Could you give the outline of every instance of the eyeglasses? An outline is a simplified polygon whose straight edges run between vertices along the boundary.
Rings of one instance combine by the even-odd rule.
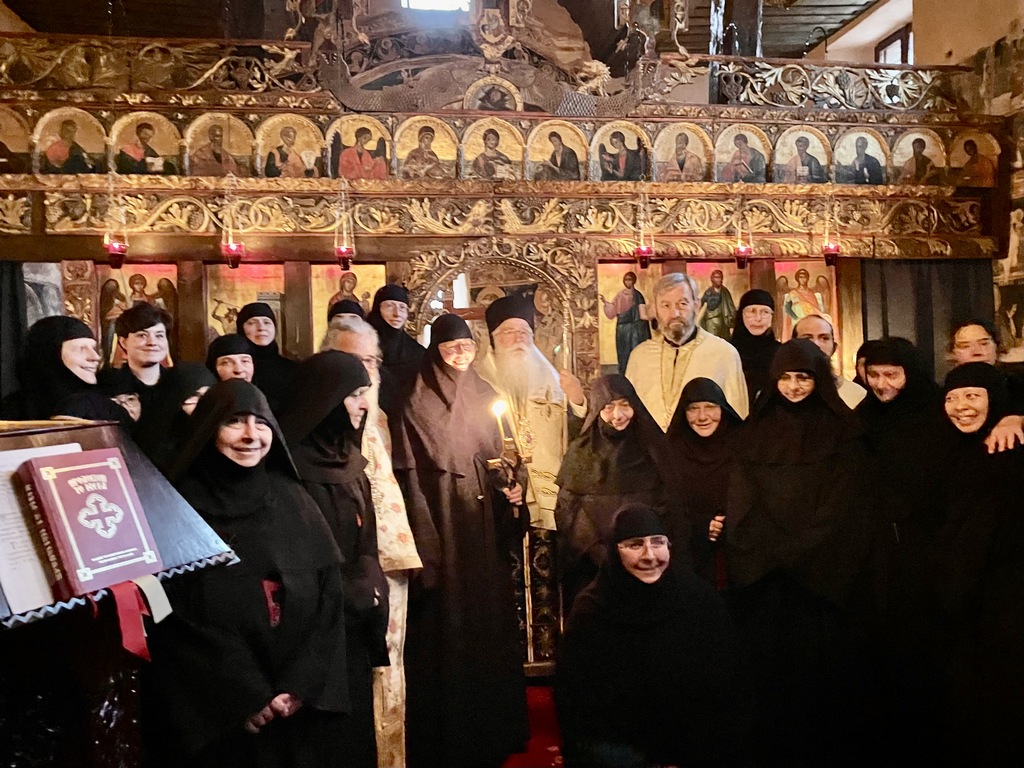
[[[383,364],[383,357],[379,356],[362,356],[358,358],[367,368],[377,369]]]
[[[533,339],[534,335],[533,331],[529,330],[507,329],[506,330],[496,331],[493,336],[505,338],[519,338],[528,340]]]
[[[463,354],[475,351],[477,347],[476,341],[466,340],[464,341],[459,341],[445,342],[438,345],[440,351],[452,354]]]
[[[665,536],[651,536],[647,537],[639,537],[626,540],[617,544],[617,548],[633,552],[641,552],[648,546],[653,550],[657,550],[664,549],[669,547],[669,539]]]

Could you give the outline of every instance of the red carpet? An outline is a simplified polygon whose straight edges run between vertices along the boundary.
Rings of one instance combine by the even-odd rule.
[[[526,752],[513,755],[505,762],[503,768],[552,768],[564,764],[560,752],[560,736],[553,696],[553,689],[549,686],[529,686],[527,690],[531,736]]]

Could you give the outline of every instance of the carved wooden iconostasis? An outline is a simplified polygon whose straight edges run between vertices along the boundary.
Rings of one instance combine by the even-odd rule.
[[[778,334],[784,339],[793,320],[814,308],[834,319],[846,375],[862,336],[860,264],[869,259],[992,259],[1005,255],[1009,234],[1002,225],[1010,152],[1002,119],[958,111],[950,94],[961,69],[839,65],[653,52],[650,37],[631,22],[631,3],[620,3],[626,52],[634,51],[623,79],[594,59],[573,20],[554,0],[471,3],[470,14],[413,15],[355,0],[350,18],[336,9],[305,19],[298,8],[286,41],[235,42],[18,36],[0,47],[0,234],[3,258],[31,263],[33,312],[43,315],[57,306],[93,325],[112,362],[111,324],[133,300],[159,304],[176,315],[175,348],[182,359],[203,359],[209,338],[230,331],[241,304],[263,299],[279,310],[281,347],[300,357],[318,349],[330,300],[345,296],[365,304],[386,280],[405,283],[412,297],[411,326],[420,333],[441,310],[461,311],[486,343],[480,319],[488,301],[510,292],[529,297],[537,310],[537,342],[555,365],[572,368],[585,382],[615,366],[614,326],[598,296],[613,297],[632,270],[646,299],[658,274],[687,270],[715,305],[719,279],[735,305],[747,288],[761,287],[776,295]],[[558,622],[548,542],[533,540],[521,589],[533,590],[528,657],[539,664],[552,657]],[[127,260],[119,270],[108,265],[103,238],[127,241]],[[246,248],[237,270],[226,265],[219,246],[228,238]],[[351,231],[356,252],[351,264],[339,264],[333,247]],[[632,254],[641,238],[655,241],[652,263],[642,270]],[[749,266],[740,269],[732,253],[738,241],[754,247]],[[820,247],[830,239],[842,247],[835,265],[825,265]],[[702,324],[721,334],[721,309],[704,310]]]

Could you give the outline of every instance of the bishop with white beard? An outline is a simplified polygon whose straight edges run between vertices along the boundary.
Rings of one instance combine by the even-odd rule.
[[[496,300],[486,309],[486,320],[492,343],[491,352],[476,365],[478,374],[493,387],[508,404],[508,414],[520,451],[531,460],[526,464],[529,480],[525,497],[531,513],[531,525],[547,530],[555,530],[554,509],[558,492],[555,482],[569,439],[569,417],[573,416],[577,427],[586,412],[586,403],[579,379],[567,372],[559,373],[536,347],[533,336],[534,314],[532,303],[512,296]]]

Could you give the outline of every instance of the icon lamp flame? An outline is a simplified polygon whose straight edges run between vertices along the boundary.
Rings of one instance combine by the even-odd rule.
[[[753,253],[753,247],[750,245],[745,245],[738,242],[733,249],[733,254],[736,261],[736,265],[738,269],[745,269],[749,260]]]
[[[335,255],[341,268],[345,270],[349,269],[351,264],[351,260],[354,256],[354,249],[352,246],[344,245],[335,245],[334,247]]]
[[[649,245],[639,245],[634,250],[634,256],[641,270],[646,270],[649,266],[654,253],[654,248]]]
[[[104,238],[104,247],[108,255],[108,260],[109,264],[112,269],[121,269],[128,253],[128,243],[126,238],[122,235],[111,234],[107,233]]]
[[[504,444],[506,437],[503,415],[504,416],[508,409],[507,403],[503,400],[498,399],[492,406],[492,410],[497,422],[502,442]]]
[[[222,255],[226,260],[230,269],[237,269],[246,251],[244,243],[238,242],[232,240],[230,241],[221,243],[220,247]]]
[[[837,258],[841,252],[841,248],[839,243],[828,241],[823,244],[821,250],[826,266],[834,266]]]

